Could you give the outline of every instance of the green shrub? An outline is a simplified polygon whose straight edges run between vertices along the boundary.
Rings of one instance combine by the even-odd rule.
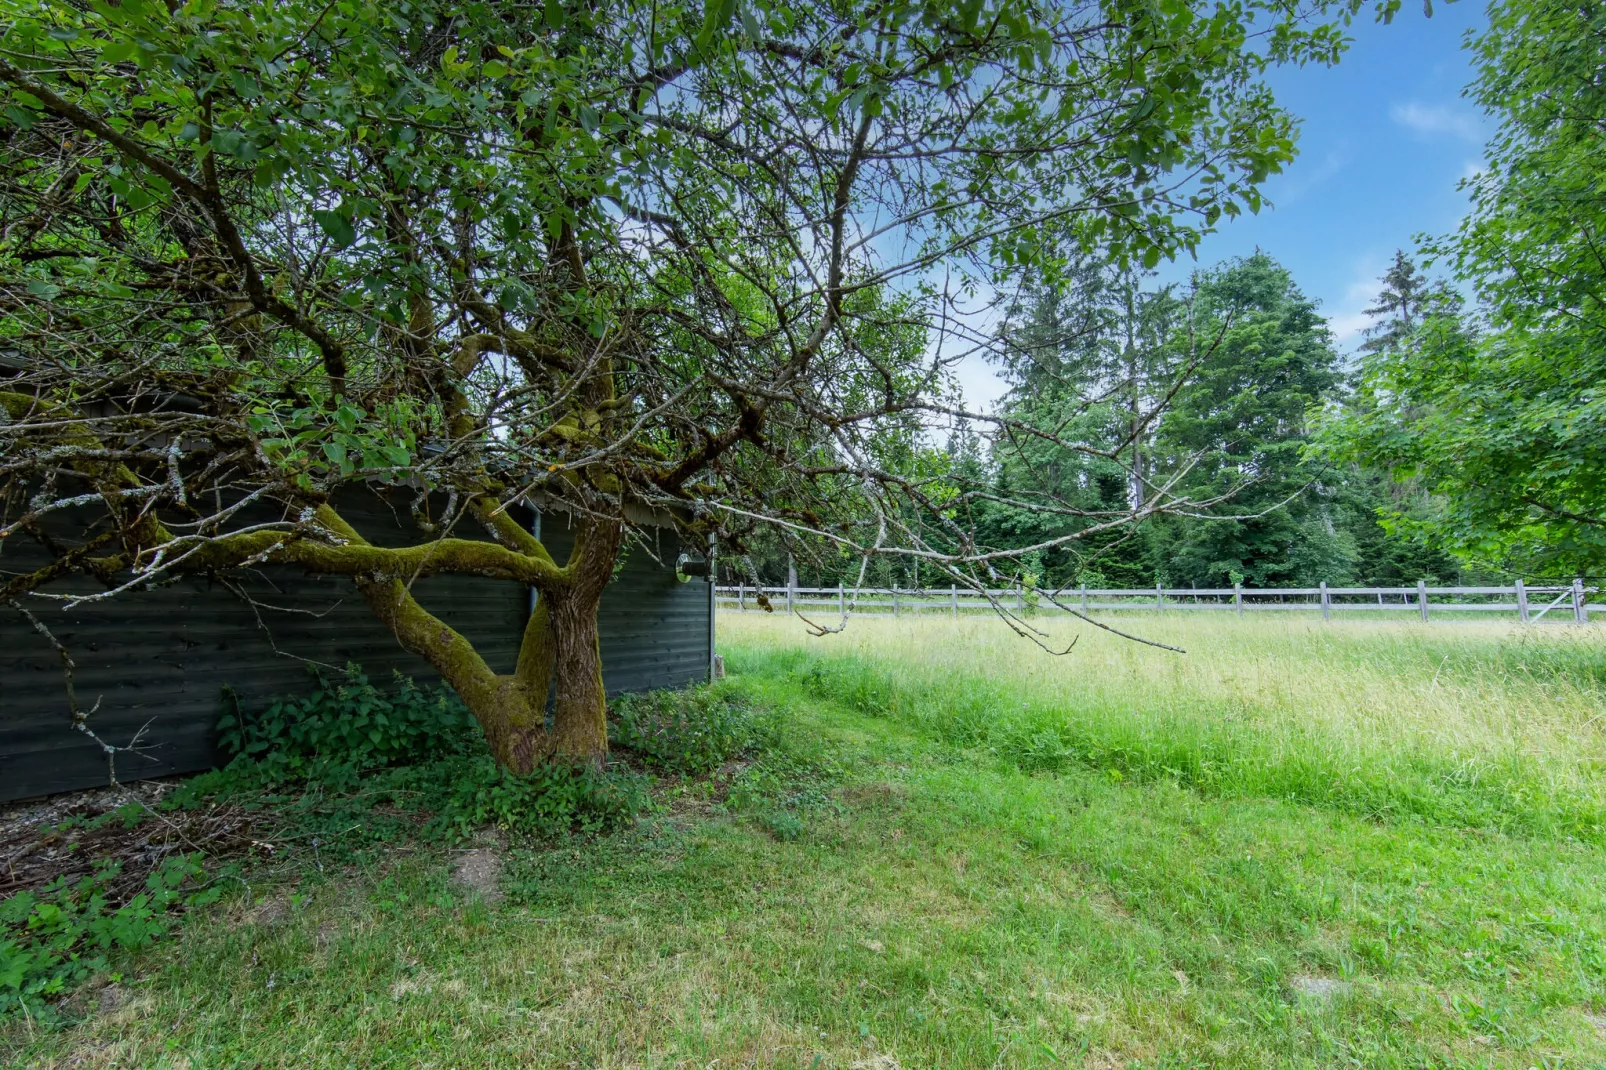
[[[397,674],[395,691],[388,693],[374,686],[354,663],[337,675],[317,666],[310,670],[317,687],[308,694],[276,698],[260,714],[246,715],[235,698],[232,711],[219,721],[219,744],[242,767],[234,772],[263,786],[313,781],[339,791],[354,787],[363,772],[385,766],[419,762],[469,752],[478,738],[478,727],[462,702],[445,686],[424,691],[410,679]]]
[[[51,1019],[55,1014],[51,1000],[107,968],[109,954],[116,949],[133,950],[147,946],[169,929],[172,908],[198,905],[217,899],[218,886],[194,887],[203,872],[197,855],[167,857],[146,879],[144,890],[122,905],[111,907],[107,888],[121,866],[108,862],[89,875],[73,879],[61,878],[38,890],[20,892],[0,902],[0,1017],[23,1011],[34,1019]]]
[[[610,733],[613,744],[631,752],[644,767],[681,776],[710,773],[731,760],[759,752],[769,745],[774,734],[767,720],[733,688],[714,686],[672,691],[655,691],[623,696],[613,705]]]
[[[398,674],[395,688],[388,693],[373,686],[358,666],[351,665],[339,676],[314,669],[315,690],[308,694],[275,698],[260,714],[233,713],[222,720],[222,742],[235,756],[226,769],[194,778],[169,796],[173,804],[194,807],[223,794],[251,808],[271,811],[285,828],[278,838],[317,845],[333,859],[350,860],[374,844],[421,833],[428,838],[465,839],[485,825],[538,836],[607,831],[627,823],[651,803],[640,778],[624,772],[556,762],[519,776],[497,767],[474,720],[458,698],[445,687],[426,690]]]

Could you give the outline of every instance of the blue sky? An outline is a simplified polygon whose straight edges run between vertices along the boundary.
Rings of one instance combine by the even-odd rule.
[[[1482,146],[1492,124],[1460,94],[1473,75],[1468,54],[1461,48],[1465,31],[1487,25],[1481,0],[1437,3],[1430,19],[1410,0],[1391,26],[1360,20],[1350,31],[1354,42],[1337,67],[1284,68],[1268,78],[1282,103],[1302,119],[1299,156],[1285,173],[1272,179],[1264,189],[1271,205],[1259,214],[1230,221],[1202,244],[1197,260],[1162,267],[1162,279],[1185,279],[1192,269],[1262,248],[1289,268],[1303,292],[1319,301],[1342,351],[1353,350],[1383,272],[1397,248],[1413,249],[1417,233],[1451,231],[1465,212],[1466,200],[1456,188],[1458,180],[1482,164]],[[960,373],[968,401],[985,404],[996,398],[1001,386],[987,367],[966,367]]]
[[[1274,207],[1254,217],[1236,219],[1205,241],[1199,253],[1200,266],[1262,248],[1288,267],[1305,293],[1320,300],[1342,348],[1352,348],[1381,275],[1397,248],[1413,249],[1415,234],[1449,232],[1465,213],[1466,199],[1455,187],[1460,179],[1479,166],[1490,123],[1460,92],[1473,76],[1469,55],[1461,46],[1466,31],[1486,26],[1484,7],[1475,0],[1436,5],[1431,19],[1409,0],[1392,25],[1359,22],[1351,31],[1354,43],[1336,68],[1279,69],[1269,79],[1283,104],[1303,120],[1299,159],[1265,188]],[[1174,265],[1171,271],[1184,276],[1191,265]]]

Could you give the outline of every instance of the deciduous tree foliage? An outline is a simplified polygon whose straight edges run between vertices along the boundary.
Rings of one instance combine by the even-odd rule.
[[[1606,7],[1557,0],[1503,0],[1490,8],[1490,29],[1472,44],[1480,74],[1467,94],[1501,121],[1486,150],[1487,168],[1466,183],[1473,210],[1456,233],[1427,247],[1477,293],[1484,323],[1462,315],[1453,299],[1439,299],[1410,331],[1389,339],[1368,362],[1359,405],[1333,437],[1339,453],[1390,466],[1443,496],[1447,509],[1417,526],[1468,557],[1501,566],[1565,574],[1606,572],[1606,196]]]
[[[60,577],[93,575],[110,593],[268,562],[348,577],[401,643],[433,664],[478,717],[500,762],[520,771],[552,755],[596,759],[606,750],[595,610],[622,547],[646,512],[737,550],[757,524],[827,536],[854,554],[912,553],[962,583],[982,585],[1001,554],[980,552],[965,527],[966,480],[940,463],[907,465],[923,422],[967,420],[942,390],[960,341],[991,343],[952,318],[956,296],[981,291],[1026,265],[1054,281],[1065,249],[1146,265],[1194,245],[1205,228],[1259,202],[1258,185],[1292,157],[1293,125],[1258,79],[1271,61],[1332,61],[1343,46],[1338,29],[1281,0],[1225,5],[1168,0],[910,2],[513,4],[340,0],[12,3],[0,28],[0,278],[5,540],[42,540],[52,563],[5,580],[2,601],[43,605]],[[453,572],[492,577],[539,590],[515,671],[502,675],[410,594],[414,579]],[[339,514],[337,491],[377,481],[403,485],[420,498],[417,542],[381,547]],[[556,562],[518,513],[530,502],[575,518],[574,552]],[[1085,447],[1025,418],[991,418],[982,429]],[[51,524],[71,516],[74,537],[51,536]]]

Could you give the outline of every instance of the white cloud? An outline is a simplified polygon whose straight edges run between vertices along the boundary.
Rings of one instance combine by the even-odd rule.
[[[1359,340],[1364,330],[1370,323],[1370,317],[1362,310],[1329,317],[1329,325],[1333,333],[1335,343],[1341,348],[1347,348],[1353,343]]]
[[[1350,282],[1346,285],[1342,298],[1336,302],[1333,312],[1327,317],[1336,344],[1340,351],[1352,351],[1361,340],[1364,329],[1370,325],[1371,319],[1364,310],[1372,306],[1381,288],[1380,278],[1387,269],[1392,259],[1392,253],[1387,257],[1373,253],[1362,257],[1355,262]]]
[[[1443,105],[1430,105],[1415,100],[1391,105],[1390,117],[1393,122],[1417,133],[1430,136],[1448,135],[1472,143],[1477,143],[1483,140],[1478,116],[1466,110]]]
[[[1336,149],[1328,151],[1319,162],[1306,163],[1298,160],[1275,185],[1268,187],[1268,195],[1275,207],[1295,204],[1343,170],[1350,161],[1351,155],[1347,145],[1342,145]]]

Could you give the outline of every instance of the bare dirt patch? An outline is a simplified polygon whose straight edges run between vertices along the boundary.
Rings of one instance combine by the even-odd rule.
[[[1326,1002],[1349,993],[1352,987],[1349,983],[1330,978],[1306,975],[1302,975],[1292,979],[1289,986],[1292,992],[1298,996],[1306,997],[1319,1002]]]
[[[454,885],[480,897],[485,903],[498,903],[505,897],[500,887],[502,860],[500,851],[493,847],[478,847],[461,853],[453,865],[452,881]]]
[[[108,882],[108,899],[118,904],[142,888],[147,876],[170,855],[200,852],[212,857],[238,856],[258,846],[257,825],[262,815],[233,806],[214,806],[206,809],[157,811],[161,799],[175,784],[171,781],[152,781],[131,785],[74,792],[9,806],[0,815],[0,898],[48,884],[55,879],[84,877],[105,863],[121,863],[120,871]]]

